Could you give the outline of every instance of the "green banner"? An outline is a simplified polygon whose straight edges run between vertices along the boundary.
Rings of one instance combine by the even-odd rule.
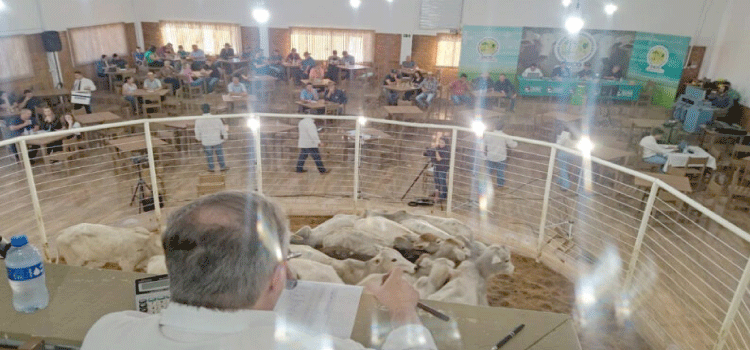
[[[517,27],[463,26],[462,33],[461,54],[459,72],[467,74],[470,80],[478,76],[483,72],[489,72],[494,81],[500,73],[506,74],[512,80],[515,75],[521,40],[522,28]]]
[[[669,108],[673,103],[681,76],[685,57],[689,48],[690,38],[686,37],[637,32],[635,39],[629,67],[627,71],[627,78],[644,82],[653,81],[657,85],[654,93],[652,102]]]

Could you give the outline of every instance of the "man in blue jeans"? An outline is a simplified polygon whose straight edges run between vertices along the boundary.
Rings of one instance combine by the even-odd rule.
[[[662,165],[666,164],[667,160],[667,154],[672,151],[657,143],[657,139],[660,139],[664,132],[661,128],[655,128],[649,133],[645,133],[644,136],[639,143],[639,146],[642,147],[642,153],[643,161],[648,163]]]
[[[321,159],[318,147],[322,144],[320,140],[316,126],[312,118],[308,117],[301,120],[298,125],[299,132],[298,147],[301,149],[296,167],[296,173],[305,173],[304,164],[309,154],[315,162],[319,172],[322,174],[329,172],[324,166]]]
[[[505,183],[505,170],[507,162],[507,148],[513,148],[517,147],[517,142],[506,137],[502,130],[503,128],[503,123],[499,120],[495,125],[495,132],[485,134],[484,139],[487,167],[490,174],[494,171],[496,174],[496,183],[498,188],[503,188]]]
[[[427,149],[424,153],[424,156],[430,157],[431,161],[434,166],[434,172],[433,172],[437,195],[439,201],[443,201],[447,199],[447,173],[450,165],[450,147],[448,146],[449,140],[447,137],[438,137],[437,143],[433,143],[431,148]]]
[[[199,119],[195,121],[195,137],[203,146],[205,152],[208,165],[208,170],[214,172],[213,154],[216,153],[217,160],[221,171],[226,171],[230,168],[226,166],[223,153],[222,143],[228,139],[228,133],[226,128],[220,118],[211,118],[207,119]],[[204,116],[210,116],[210,107],[207,103],[201,106]]]

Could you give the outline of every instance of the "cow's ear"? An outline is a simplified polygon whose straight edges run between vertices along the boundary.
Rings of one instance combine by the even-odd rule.
[[[504,261],[499,257],[500,256],[494,255],[491,261],[492,264],[501,263]]]

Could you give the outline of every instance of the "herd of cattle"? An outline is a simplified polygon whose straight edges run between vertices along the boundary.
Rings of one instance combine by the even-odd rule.
[[[395,268],[403,270],[405,275],[424,299],[487,306],[485,280],[495,274],[512,274],[514,269],[508,248],[497,245],[488,246],[475,240],[471,228],[455,219],[409,213],[402,211],[391,213],[367,210],[363,215],[339,214],[314,228],[307,226],[292,234],[290,252],[300,256],[287,261],[294,277],[303,280],[362,285],[380,282],[385,274]],[[143,268],[149,273],[161,274],[167,272],[159,234],[142,228],[123,228],[83,223],[64,229],[56,240],[58,260],[63,257],[68,265],[101,267],[108,263],[118,264],[124,272]]]

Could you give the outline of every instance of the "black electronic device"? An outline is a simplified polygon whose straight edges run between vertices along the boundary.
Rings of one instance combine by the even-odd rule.
[[[57,52],[62,51],[62,45],[60,37],[59,32],[55,31],[43,31],[41,35],[43,45],[46,52]]]

